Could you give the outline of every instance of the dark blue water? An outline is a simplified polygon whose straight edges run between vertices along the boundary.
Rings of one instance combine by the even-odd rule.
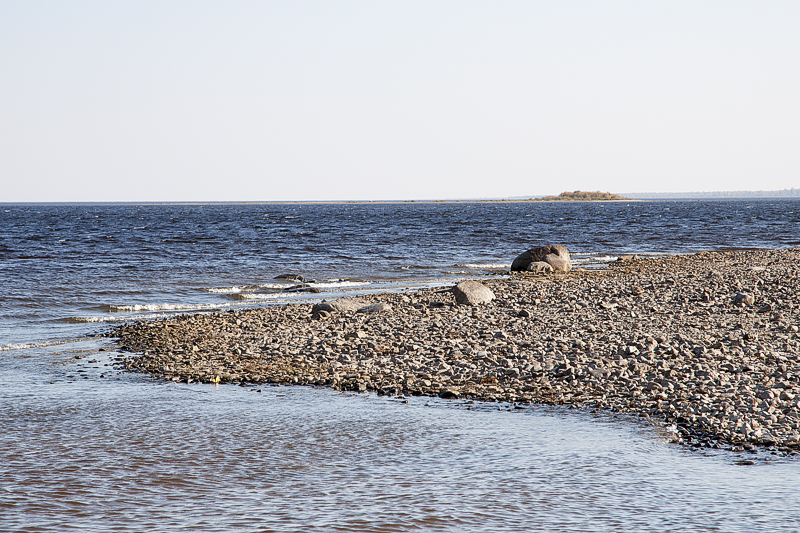
[[[734,247],[780,248],[800,245],[800,201],[752,201],[555,204],[200,205],[0,205],[0,531],[252,531],[489,532],[546,531],[626,531],[800,532],[800,465],[794,456],[686,450],[670,442],[664,430],[639,421],[581,410],[468,403],[424,398],[399,399],[300,387],[247,387],[168,383],[114,370],[114,345],[106,338],[74,339],[107,329],[112,322],[185,311],[263,305],[350,293],[449,283],[460,277],[488,276],[507,267],[518,253],[535,244],[560,243],[568,245],[579,266],[598,266],[622,253],[680,253]],[[308,277],[323,293],[290,295],[282,290],[292,284],[272,278],[287,271]]]
[[[596,265],[621,253],[680,253],[738,247],[780,248],[800,245],[800,200],[739,200],[602,203],[445,203],[265,205],[0,205],[0,347],[77,336],[98,329],[95,322],[122,320],[156,313],[271,303],[310,297],[282,292],[289,284],[272,280],[277,274],[296,273],[317,281],[323,298],[336,290],[367,291],[444,282],[460,277],[486,275],[488,271],[506,268],[517,254],[534,245],[558,243],[568,246],[578,264]]]

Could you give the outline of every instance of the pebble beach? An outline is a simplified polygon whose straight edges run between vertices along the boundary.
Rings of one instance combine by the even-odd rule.
[[[561,405],[635,415],[670,430],[674,441],[690,446],[743,450],[767,446],[790,454],[800,450],[800,248],[776,250],[739,250],[666,256],[624,256],[601,271],[518,273],[481,281],[495,296],[489,303],[459,306],[451,290],[435,289],[372,295],[314,305],[301,304],[203,314],[186,314],[160,320],[132,322],[109,332],[125,355],[117,361],[120,368],[178,382],[307,385],[396,396],[432,396],[491,402]]]

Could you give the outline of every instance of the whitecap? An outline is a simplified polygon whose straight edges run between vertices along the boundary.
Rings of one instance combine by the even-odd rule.
[[[270,299],[285,298],[287,294],[271,293],[255,293],[251,292],[249,293],[242,293],[233,295],[233,298],[237,300],[265,300]]]
[[[252,292],[264,289],[276,289],[278,290],[287,288],[287,284],[264,283],[266,284],[260,284],[241,286],[209,288],[202,289],[210,293],[221,294],[235,294],[245,292]]]
[[[171,304],[163,303],[165,304],[147,304],[125,305],[108,305],[109,312],[136,312],[147,311],[151,312],[166,311],[177,311],[192,310],[211,309],[233,305],[235,304]]]
[[[79,342],[87,339],[86,337],[72,339],[62,340],[47,341],[35,343],[11,344],[0,346],[0,352],[5,351],[19,350],[61,345],[71,343]]]
[[[246,288],[242,287],[238,287],[234,286],[234,287],[210,288],[203,289],[209,293],[226,294],[233,294],[242,292]]]
[[[617,256],[607,255],[598,255],[600,256],[576,257],[572,256],[571,261],[574,263],[582,263],[611,262],[615,261],[619,258]]]

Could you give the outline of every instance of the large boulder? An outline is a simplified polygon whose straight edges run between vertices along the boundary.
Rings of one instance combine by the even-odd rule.
[[[554,270],[558,271],[569,272],[571,269],[570,255],[566,247],[561,245],[548,245],[533,248],[519,255],[513,262],[511,267],[511,271],[529,271],[529,267],[534,263],[543,262],[549,264]],[[542,271],[541,266],[536,265],[530,270],[537,271]]]
[[[453,287],[452,291],[455,296],[457,304],[462,305],[477,305],[490,302],[495,296],[493,292],[487,287],[479,282],[472,280],[468,280],[460,283]]]

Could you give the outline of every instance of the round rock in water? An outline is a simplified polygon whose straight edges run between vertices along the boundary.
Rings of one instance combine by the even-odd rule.
[[[562,245],[547,245],[533,248],[519,255],[513,262],[511,267],[511,271],[527,271],[531,264],[537,262],[544,262],[550,265],[554,270],[568,272],[571,270],[571,266],[570,255],[566,247]]]
[[[472,280],[468,280],[460,283],[455,286],[452,291],[456,298],[456,302],[460,305],[477,305],[487,303],[494,299],[495,295],[489,288],[479,282]]]

